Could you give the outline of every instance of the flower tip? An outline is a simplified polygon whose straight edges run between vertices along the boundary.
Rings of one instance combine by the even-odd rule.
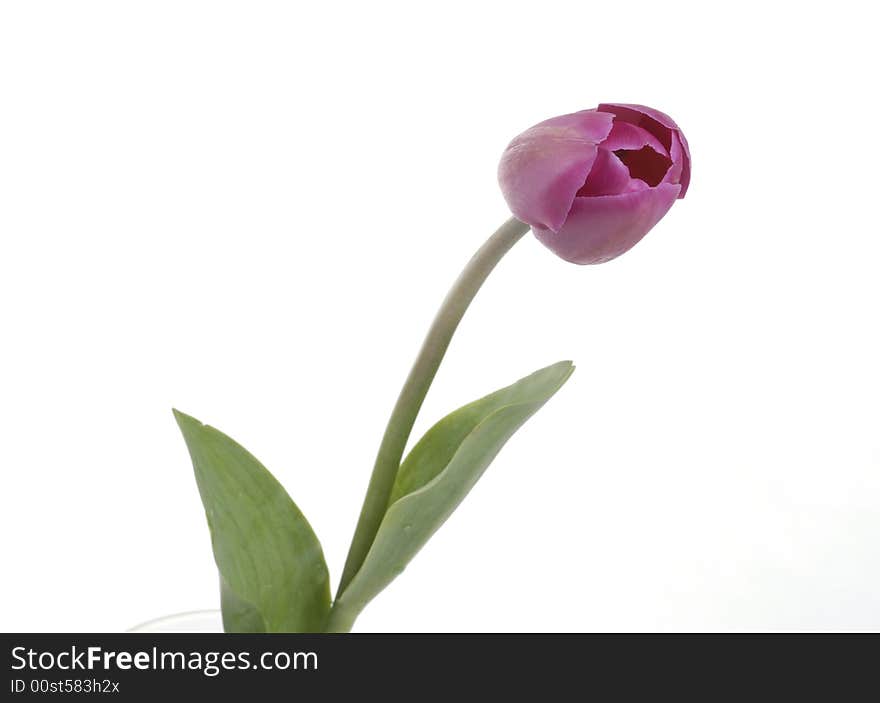
[[[643,105],[624,103],[603,103],[597,108],[549,119],[527,130],[513,140],[503,154],[499,166],[499,186],[513,214],[532,228],[537,238],[563,259],[580,264],[603,263],[619,256],[637,243],[665,214],[676,199],[683,198],[690,182],[690,153],[687,141],[677,124],[665,113]]]

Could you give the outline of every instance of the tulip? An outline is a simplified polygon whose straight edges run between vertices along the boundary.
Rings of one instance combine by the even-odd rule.
[[[676,124],[661,112],[640,105],[602,104],[597,108],[548,119],[517,136],[504,151],[499,167],[499,183],[513,214],[490,236],[469,260],[440,305],[386,424],[335,597],[330,601],[329,576],[321,545],[303,514],[273,475],[243,447],[217,430],[175,410],[175,416],[186,441],[211,532],[213,553],[219,570],[224,629],[228,632],[348,632],[365,606],[397,576],[461,502],[511,436],[564,384],[575,368],[570,361],[556,362],[447,415],[416,442],[407,459],[402,458],[418,415],[459,323],[489,275],[512,247],[532,230],[539,240],[564,259],[584,265],[610,261],[636,244],[687,191],[690,178],[690,157],[687,142]]]
[[[373,472],[337,592],[339,598],[365,560],[387,508],[393,485],[413,425],[454,333],[470,303],[498,262],[531,228],[539,240],[564,259],[581,264],[601,263],[615,258],[636,244],[667,212],[676,198],[684,197],[690,178],[690,158],[687,142],[676,124],[665,114],[641,105],[603,104],[596,108],[546,120],[516,137],[505,150],[499,166],[499,183],[514,216],[502,225],[471,258],[442,303],[394,406],[374,464]]]
[[[684,197],[690,180],[690,156],[687,141],[675,122],[664,113],[646,106],[627,104],[602,104],[597,108],[552,118],[535,125],[512,140],[502,155],[498,172],[499,184],[512,213],[529,226],[540,241],[563,259],[579,264],[597,264],[613,259],[630,249],[665,215],[676,199]]]

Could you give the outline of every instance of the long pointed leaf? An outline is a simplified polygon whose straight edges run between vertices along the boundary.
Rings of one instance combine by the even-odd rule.
[[[330,602],[329,578],[320,543],[303,515],[277,480],[245,449],[223,433],[185,414],[174,411],[191,456],[211,535],[214,555],[221,577],[221,601],[226,631],[273,632],[320,632],[325,624]]]
[[[228,633],[266,633],[266,626],[262,616],[257,608],[238,597],[221,575],[220,579],[221,607],[224,631]]]
[[[433,426],[415,446],[402,465],[392,495],[392,500],[363,565],[333,608],[346,614],[338,619],[349,624],[365,605],[396,577],[460,503],[507,441],[567,380],[575,367],[566,360],[542,369],[511,385],[455,411]]]

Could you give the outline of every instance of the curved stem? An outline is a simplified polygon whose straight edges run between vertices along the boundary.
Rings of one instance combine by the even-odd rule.
[[[530,226],[514,218],[509,218],[483,245],[471,259],[445,298],[428,332],[417,358],[401,391],[388,423],[377,456],[367,492],[350,548],[337,594],[338,599],[360,568],[372,544],[386,510],[389,497],[414,423],[426,395],[456,329],[469,305],[484,282],[499,261],[528,230]]]

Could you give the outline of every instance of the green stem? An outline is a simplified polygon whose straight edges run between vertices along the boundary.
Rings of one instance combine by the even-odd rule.
[[[484,282],[499,261],[528,230],[529,226],[512,217],[500,227],[473,256],[445,298],[428,332],[417,358],[401,391],[388,423],[378,453],[366,495],[345,565],[337,594],[337,600],[361,567],[372,544],[386,510],[390,494],[414,423],[426,395],[456,329],[469,305]]]
[[[337,601],[331,609],[328,618],[324,631],[326,633],[349,633],[359,613],[359,610],[352,610],[341,602]]]

